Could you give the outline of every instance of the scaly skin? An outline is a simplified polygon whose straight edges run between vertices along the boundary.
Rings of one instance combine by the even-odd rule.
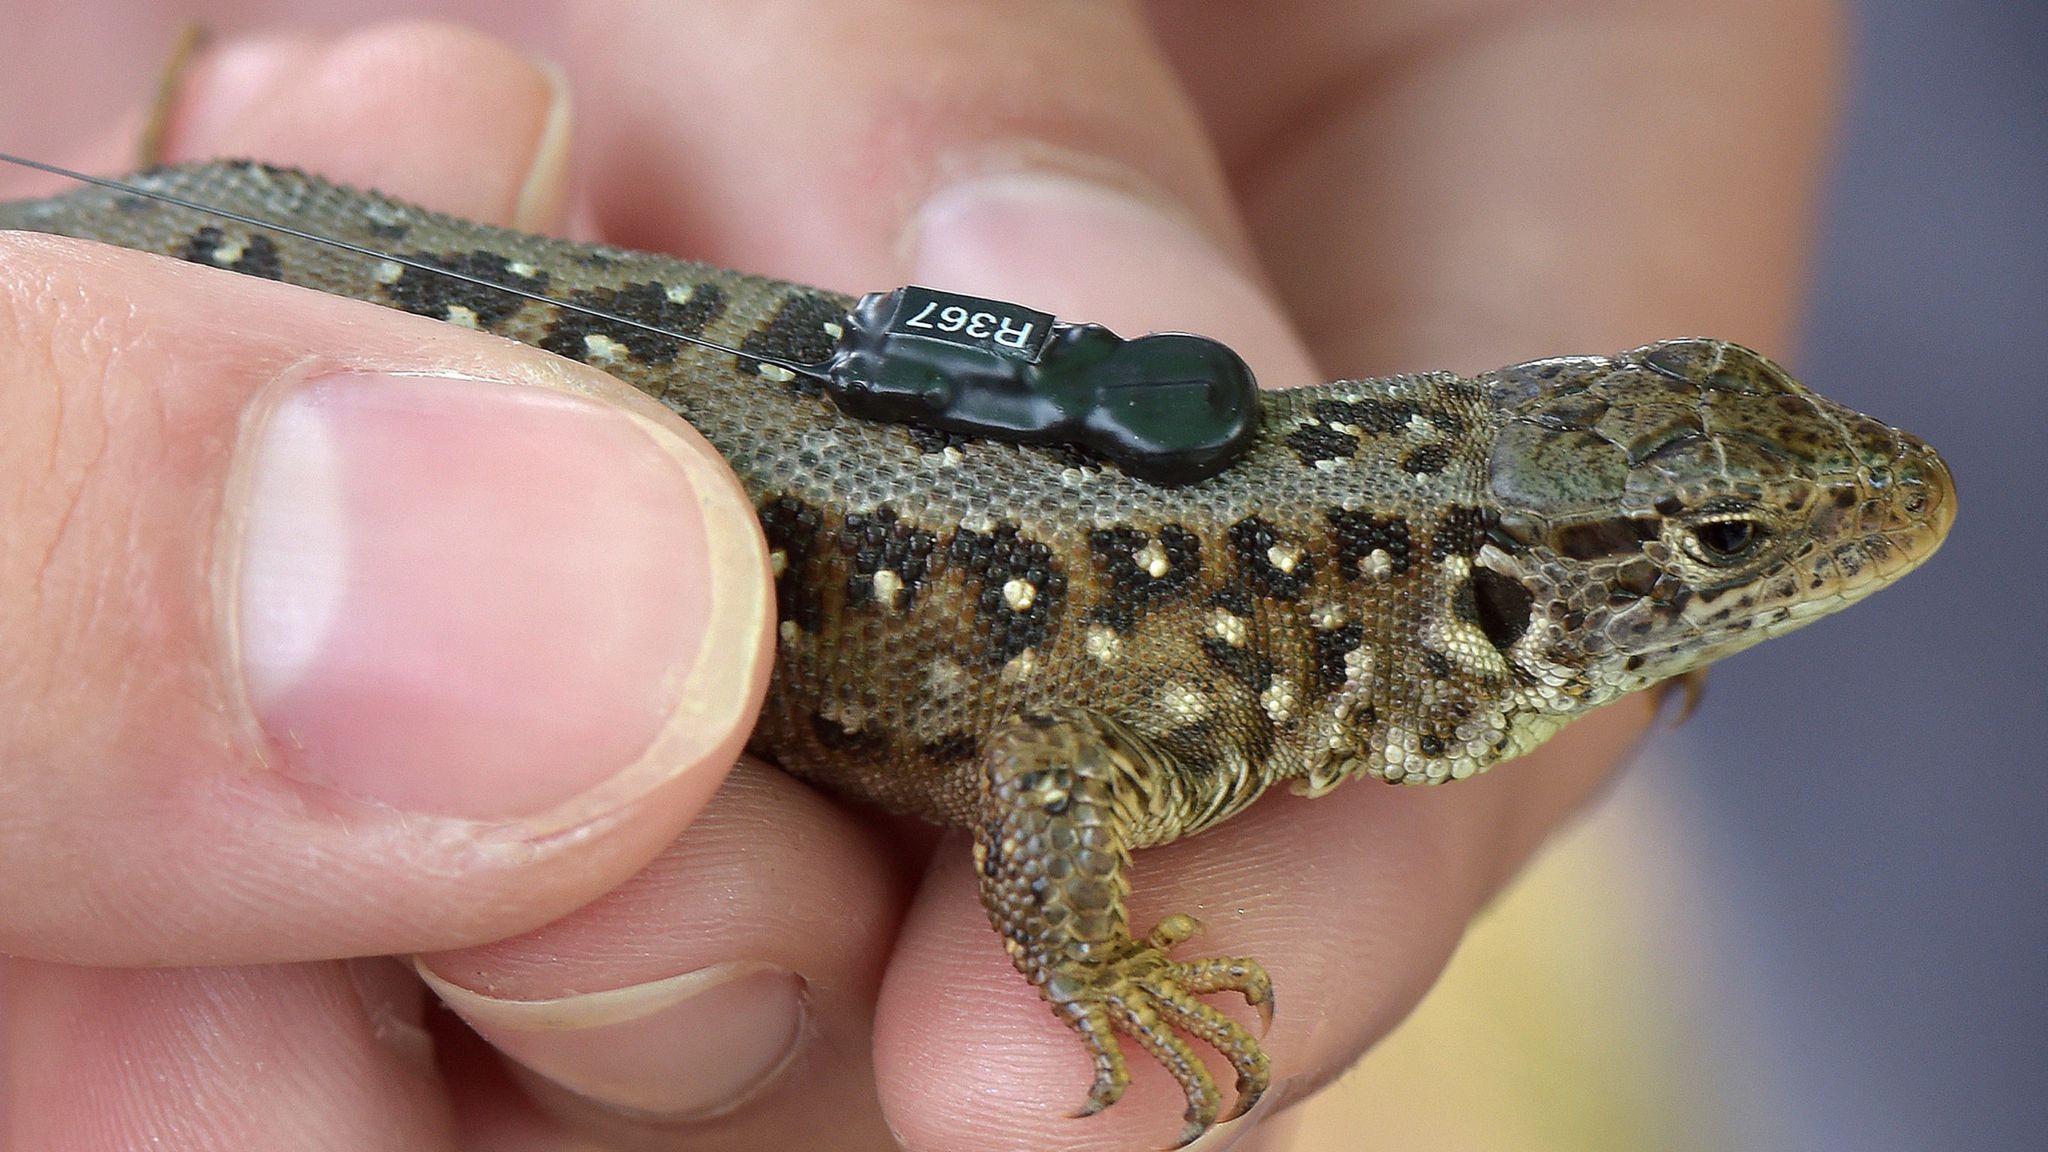
[[[973,832],[984,902],[1016,965],[1091,1048],[1097,1070],[1087,1112],[1113,1104],[1128,1082],[1119,1036],[1162,1060],[1187,1092],[1186,1139],[1217,1123],[1223,1099],[1188,1040],[1217,1047],[1237,1073],[1235,1116],[1266,1088],[1267,1058],[1246,1027],[1195,997],[1232,991],[1269,1014],[1272,986],[1253,959],[1172,960],[1195,923],[1178,915],[1137,939],[1124,913],[1131,850],[1193,834],[1232,816],[1279,780],[1317,795],[1356,775],[1412,784],[1463,778],[1530,750],[1574,716],[1855,602],[1926,560],[1953,520],[1954,494],[1945,464],[1922,441],[1814,396],[1757,353],[1713,340],[1673,340],[1616,356],[1541,360],[1468,379],[1434,373],[1264,394],[1258,443],[1223,476],[1182,489],[1148,486],[1070,448],[1026,448],[847,418],[806,381],[616,324],[96,189],[0,209],[0,227],[55,232],[161,253],[388,305],[511,337],[602,367],[668,404],[718,447],[757,502],[777,570],[781,644],[753,748],[819,785]],[[743,349],[799,361],[821,359],[848,299],[663,257],[539,238],[454,220],[291,172],[244,163],[154,171],[137,183],[353,243],[427,259]]]

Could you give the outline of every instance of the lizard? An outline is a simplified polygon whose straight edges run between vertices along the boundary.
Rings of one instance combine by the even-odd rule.
[[[1235,993],[1271,1022],[1273,983],[1254,957],[1175,958],[1197,922],[1174,914],[1139,936],[1126,915],[1133,851],[1206,831],[1281,783],[1314,797],[1356,778],[1425,785],[1466,778],[1531,750],[1573,718],[1631,692],[1693,677],[1710,662],[1858,601],[1926,561],[1954,521],[1955,487],[1943,459],[1922,440],[1820,397],[1756,351],[1716,339],[1676,338],[1613,355],[1550,357],[1467,377],[1439,371],[1260,393],[1254,442],[1222,473],[1190,485],[1152,484],[1075,445],[1018,443],[850,416],[785,364],[823,360],[853,305],[849,297],[673,258],[490,228],[254,161],[153,168],[129,182],[729,347],[724,353],[549,303],[99,187],[0,206],[0,228],[70,234],[401,309],[531,344],[606,370],[665,403],[716,446],[756,504],[776,586],[778,653],[751,749],[825,789],[971,832],[982,901],[1015,966],[1087,1047],[1094,1065],[1084,1116],[1114,1104],[1127,1087],[1126,1041],[1164,1063],[1185,1094],[1183,1144],[1253,1106],[1272,1075],[1258,1036],[1201,996]],[[1217,1050],[1236,1076],[1231,1112],[1196,1045]]]

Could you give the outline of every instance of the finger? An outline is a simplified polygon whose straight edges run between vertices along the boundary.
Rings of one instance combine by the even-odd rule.
[[[1023,302],[1138,333],[1163,327],[1218,336],[1239,349],[1267,385],[1307,383],[1313,375],[1269,302],[1202,129],[1128,4],[1070,0],[1019,11],[1003,5],[894,0],[852,8],[815,2],[752,5],[619,3],[578,6],[566,55],[586,111],[581,164],[597,222],[607,239],[856,292],[918,279],[970,291],[1000,288]],[[918,237],[942,231],[973,235],[973,243]]]
[[[1154,25],[1218,137],[1263,259],[1324,363],[1344,375],[1448,367],[1478,371],[1541,355],[1605,352],[1675,335],[1705,334],[1783,348],[1802,287],[1837,53],[1835,5],[1818,0],[1694,4],[1522,5],[1509,15],[1487,6],[1292,0],[1279,12],[1153,0]]]
[[[885,835],[772,768],[744,761],[702,816],[654,863],[602,899],[540,930],[491,945],[419,958],[420,967],[446,1003],[523,1070],[526,1088],[559,1121],[617,1148],[873,1148],[889,1141],[872,1089],[871,1022],[874,993],[910,888],[903,871],[888,864]],[[498,1115],[487,1070],[473,1112]]]
[[[304,35],[235,40],[200,55],[181,84],[164,142],[171,158],[244,157],[311,170],[465,218],[545,232],[560,227],[572,109],[560,74],[475,31],[447,23],[383,23],[331,41]]]
[[[9,834],[0,840],[0,950],[106,964],[277,959],[401,951],[471,942],[537,924],[598,893],[650,856],[712,789],[743,737],[765,670],[766,599],[750,510],[703,444],[624,386],[526,349],[388,311],[158,259],[45,238],[6,237],[0,323],[23,336],[0,352],[6,378],[7,562],[0,570],[0,633],[11,656],[0,750]],[[105,323],[103,302],[119,301],[120,325]]]
[[[5,397],[6,562],[0,565],[0,637],[10,655],[0,750],[9,834],[1,839],[0,950],[95,964],[258,961],[453,947],[543,923],[629,874],[685,823],[731,762],[765,677],[766,583],[752,512],[708,447],[660,408],[612,380],[529,350],[380,309],[199,268],[43,238],[8,235],[0,279]]]
[[[377,25],[337,39],[286,33],[230,39],[201,52],[170,78],[171,105],[163,112],[165,161],[213,158],[252,158],[308,170],[466,218],[546,232],[559,231],[564,213],[571,101],[560,73],[470,29],[442,23],[416,21]],[[148,112],[133,109],[30,154],[92,172],[121,175],[137,166],[137,142]],[[0,195],[10,198],[68,191],[62,179],[18,169],[0,169]]]
[[[115,171],[132,161],[143,106],[174,39],[179,14],[168,9],[140,11],[130,4],[115,12],[116,0],[84,0],[58,8],[14,10],[8,36],[0,40],[0,124],[6,124],[6,151],[94,171]],[[0,198],[46,193],[60,186],[25,172],[0,169]],[[117,141],[108,128],[118,122],[126,127]]]
[[[383,972],[343,963],[237,968],[110,970],[0,959],[8,1101],[4,1125],[9,1147],[75,1152],[174,1147],[193,1150],[372,1148],[403,1152],[450,1152],[455,1146],[427,1035],[419,1024],[417,985],[408,1011],[394,1014]]]

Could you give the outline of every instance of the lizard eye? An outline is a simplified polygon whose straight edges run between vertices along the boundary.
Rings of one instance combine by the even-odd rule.
[[[1727,518],[1708,521],[1690,526],[1686,539],[1687,550],[1704,563],[1720,566],[1734,563],[1753,553],[1765,536],[1765,529],[1757,521],[1745,518]]]

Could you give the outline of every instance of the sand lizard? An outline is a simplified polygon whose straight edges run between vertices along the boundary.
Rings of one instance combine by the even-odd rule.
[[[1848,605],[1921,564],[1943,540],[1956,505],[1947,466],[1922,441],[1814,395],[1756,352],[1711,339],[1670,340],[1613,356],[1545,359],[1467,378],[1439,372],[1263,393],[1256,444],[1221,476],[1187,487],[1152,486],[1070,446],[1028,447],[846,417],[808,380],[591,317],[99,189],[0,207],[0,227],[71,234],[371,301],[526,342],[602,368],[665,402],[717,446],[757,504],[776,581],[780,634],[773,683],[751,746],[801,778],[972,833],[983,901],[1016,966],[1088,1045],[1096,1069],[1087,1112],[1113,1104],[1127,1084],[1121,1036],[1165,1062],[1186,1093],[1186,1139],[1218,1122],[1223,1097],[1189,1040],[1214,1046],[1236,1071],[1236,1116],[1267,1087],[1269,1063],[1251,1031],[1196,997],[1230,991],[1270,1014],[1273,988],[1255,959],[1173,960],[1195,923],[1179,915],[1136,937],[1124,913],[1132,850],[1200,832],[1242,810],[1274,783],[1319,795],[1354,777],[1420,784],[1463,778],[1532,749],[1574,716]],[[136,182],[325,235],[428,260],[767,357],[821,359],[850,299],[656,255],[510,233],[253,163],[161,168]]]

